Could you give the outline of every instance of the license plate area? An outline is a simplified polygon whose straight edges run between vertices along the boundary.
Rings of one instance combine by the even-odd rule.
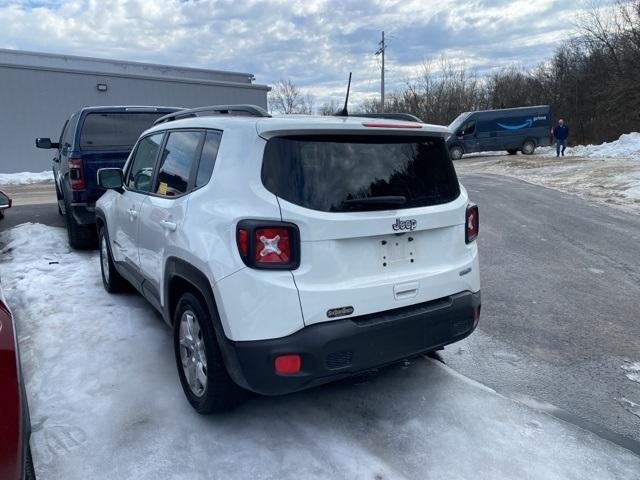
[[[385,237],[379,240],[378,244],[379,250],[379,261],[383,268],[388,268],[407,267],[413,265],[416,261],[416,251],[417,243],[413,234],[399,234]]]

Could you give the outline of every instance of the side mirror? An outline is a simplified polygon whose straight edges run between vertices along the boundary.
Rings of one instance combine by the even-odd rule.
[[[35,144],[37,148],[46,149],[55,149],[59,148],[59,144],[55,142],[51,142],[51,138],[36,138],[35,143]]]
[[[12,199],[5,193],[1,191],[0,192],[0,215],[5,210],[12,207]]]
[[[103,188],[109,190],[115,190],[121,193],[123,185],[123,173],[122,169],[118,168],[100,168],[97,173],[97,177],[98,185]]]

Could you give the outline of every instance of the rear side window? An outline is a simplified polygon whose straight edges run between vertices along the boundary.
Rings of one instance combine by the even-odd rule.
[[[140,140],[133,157],[131,161],[131,165],[126,183],[129,188],[135,190],[145,192],[150,192],[153,174],[153,170],[162,139],[163,133],[148,136]]]
[[[459,196],[459,184],[443,138],[396,136],[341,136],[298,136],[273,138],[268,141],[265,150],[262,169],[262,180],[266,188],[277,196],[297,205],[325,212],[364,211],[420,207],[450,202]],[[359,200],[382,197],[377,200]]]
[[[161,163],[156,184],[155,193],[166,196],[177,196],[187,192],[191,170],[197,153],[199,152],[200,144],[204,133],[200,131],[172,131],[169,135],[162,153]]]
[[[195,183],[196,188],[200,187],[208,183],[213,171],[222,135],[220,131],[208,131],[203,146]]]
[[[131,112],[115,113],[105,113],[97,112],[88,114],[85,118],[80,135],[80,145],[81,149],[114,149],[119,148],[124,149],[131,148],[135,143],[142,132],[152,126],[155,120],[165,114],[161,113],[135,113]]]

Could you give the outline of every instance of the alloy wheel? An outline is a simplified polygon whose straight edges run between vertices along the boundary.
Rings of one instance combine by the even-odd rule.
[[[197,318],[194,312],[190,310],[186,310],[182,315],[180,321],[179,339],[180,347],[180,356],[184,374],[191,391],[196,397],[200,397],[204,394],[207,384],[207,362],[203,334]]]

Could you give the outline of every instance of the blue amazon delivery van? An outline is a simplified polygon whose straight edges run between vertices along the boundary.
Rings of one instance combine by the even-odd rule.
[[[461,113],[448,127],[454,132],[447,142],[452,160],[460,159],[465,153],[492,151],[506,151],[510,154],[515,154],[519,151],[525,154],[533,154],[537,147],[550,145],[551,114],[549,105],[526,107],[469,112]]]

